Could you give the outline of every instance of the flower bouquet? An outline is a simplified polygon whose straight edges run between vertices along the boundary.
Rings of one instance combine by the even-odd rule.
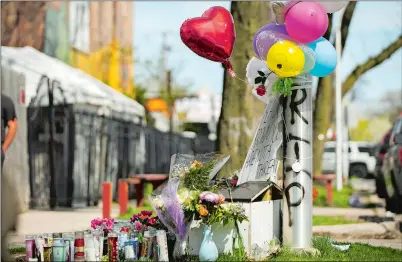
[[[141,242],[141,240],[144,232],[148,230],[166,230],[166,228],[163,223],[159,220],[158,216],[156,216],[152,217],[152,211],[143,210],[137,214],[134,214],[130,220],[130,221],[133,226],[134,230],[138,231],[138,237]]]
[[[159,218],[163,224],[167,227],[169,231],[174,233],[176,238],[175,256],[180,256],[184,254],[187,235],[197,207],[195,203],[198,199],[200,192],[208,190],[216,189],[218,188],[210,183],[229,158],[228,156],[210,153],[211,154],[198,155],[194,156],[190,155],[177,154],[172,156],[169,176],[169,180],[155,190],[150,196],[150,201],[153,208],[157,213]]]
[[[94,234],[99,242],[102,242],[101,237],[103,234],[103,245],[100,246],[100,251],[101,255],[107,255],[108,251],[108,233],[113,231],[114,219],[110,219],[106,218],[102,219],[100,218],[96,218],[92,220],[91,221],[91,228],[97,233],[94,233]]]

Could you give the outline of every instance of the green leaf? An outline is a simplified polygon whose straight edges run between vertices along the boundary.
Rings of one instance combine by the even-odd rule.
[[[262,77],[259,77],[255,78],[255,84],[258,84],[262,82],[263,80],[263,78]]]
[[[294,81],[292,78],[278,78],[274,84],[273,85],[273,89],[274,93],[284,95],[285,97],[291,95],[292,91],[292,88]]]
[[[259,71],[257,71],[260,76],[265,76],[265,74],[261,71],[257,70]]]
[[[265,76],[262,81],[262,83],[264,86],[267,79]]]

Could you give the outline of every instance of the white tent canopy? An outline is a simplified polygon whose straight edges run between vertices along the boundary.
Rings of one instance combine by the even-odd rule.
[[[129,98],[91,76],[60,61],[36,50],[36,49],[29,47],[18,48],[1,46],[1,57],[2,66],[9,67],[25,75],[25,85],[26,105],[32,104],[36,106],[48,106],[47,86],[45,82],[38,88],[41,79],[44,74],[49,78],[51,83],[55,79],[60,82],[62,92],[54,88],[54,105],[66,102],[70,104],[87,104],[97,106],[106,109],[128,116],[144,117],[145,113],[144,107],[137,102]]]

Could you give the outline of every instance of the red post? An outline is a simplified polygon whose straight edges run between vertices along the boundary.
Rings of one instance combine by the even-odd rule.
[[[120,215],[123,215],[127,213],[128,207],[128,196],[129,198],[128,189],[128,183],[124,181],[119,181],[118,190],[118,200],[120,208]]]
[[[141,207],[143,206],[145,201],[144,198],[144,182],[142,179],[141,182],[137,184],[135,184],[136,194],[137,203],[137,207]]]
[[[103,218],[111,218],[112,197],[112,182],[103,182],[102,189],[102,210]]]
[[[327,202],[329,206],[332,206],[333,202],[332,191],[332,180],[330,179],[328,179],[326,184],[327,192]]]

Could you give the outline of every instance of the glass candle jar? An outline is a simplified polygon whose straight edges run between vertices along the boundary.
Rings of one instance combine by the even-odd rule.
[[[84,239],[84,232],[80,231],[79,232],[75,232],[74,249],[74,260],[77,261],[85,261],[85,252],[84,248],[85,244]]]
[[[28,261],[31,258],[36,258],[36,251],[35,236],[29,235],[28,234],[25,238],[26,256]]]
[[[118,237],[117,233],[113,232],[110,232],[108,235],[108,252],[109,262],[113,262],[118,261]]]

